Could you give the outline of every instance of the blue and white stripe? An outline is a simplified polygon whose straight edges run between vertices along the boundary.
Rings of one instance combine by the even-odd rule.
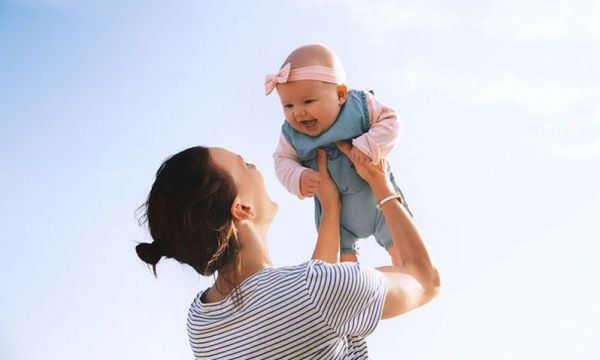
[[[263,269],[242,282],[240,289],[243,295],[243,302],[238,308],[230,297],[216,303],[202,303],[200,293],[190,306],[188,318],[188,331],[191,347],[197,359],[369,359],[365,337],[374,330],[381,316],[386,289],[381,273],[357,263],[330,264],[312,260],[296,266]]]

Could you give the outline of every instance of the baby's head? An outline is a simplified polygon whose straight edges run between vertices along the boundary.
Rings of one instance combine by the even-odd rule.
[[[336,120],[340,110],[346,99],[348,89],[345,83],[345,73],[340,60],[332,50],[320,44],[300,46],[288,56],[277,74],[267,75],[265,86],[267,95],[275,88],[280,98],[287,121],[295,130],[307,135],[315,137],[328,130]]]

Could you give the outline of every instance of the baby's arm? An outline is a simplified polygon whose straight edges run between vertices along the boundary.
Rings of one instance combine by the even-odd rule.
[[[398,119],[396,114],[393,109],[378,101],[375,98],[371,93],[366,92],[367,98],[367,104],[369,112],[371,128],[368,132],[353,140],[353,149],[355,153],[351,156],[362,163],[370,161],[374,164],[379,163],[380,159],[385,157],[392,151],[401,135],[403,128],[402,124]]]
[[[320,174],[314,171],[301,165],[296,151],[289,143],[283,134],[281,134],[277,148],[273,156],[276,175],[280,181],[288,191],[296,195],[301,199],[314,196],[320,184]]]

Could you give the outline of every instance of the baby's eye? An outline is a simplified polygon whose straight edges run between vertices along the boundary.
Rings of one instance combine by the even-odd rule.
[[[316,100],[312,99],[308,99],[303,102],[306,104],[310,104],[314,102]]]
[[[293,104],[285,104],[284,107],[284,109],[291,109],[293,108]]]

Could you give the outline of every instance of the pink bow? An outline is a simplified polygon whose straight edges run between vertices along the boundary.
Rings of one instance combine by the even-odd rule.
[[[291,64],[287,63],[284,67],[274,74],[270,74],[266,75],[265,80],[265,94],[268,95],[274,90],[277,84],[282,83],[286,83],[290,74]]]

